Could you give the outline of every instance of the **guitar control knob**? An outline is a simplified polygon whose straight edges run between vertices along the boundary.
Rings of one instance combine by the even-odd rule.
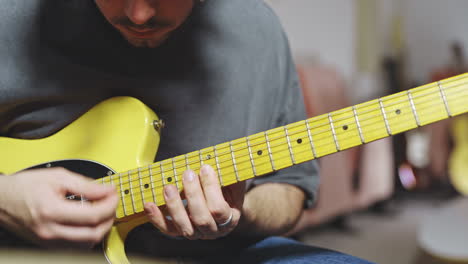
[[[158,133],[161,133],[162,130],[165,126],[165,124],[163,120],[154,120],[153,123],[153,125],[155,129]]]

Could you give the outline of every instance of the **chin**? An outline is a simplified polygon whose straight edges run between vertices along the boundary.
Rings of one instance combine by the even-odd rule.
[[[139,48],[155,48],[161,45],[167,38],[168,37],[148,38],[143,39],[141,38],[136,38],[128,36],[125,36],[126,40],[133,46]]]

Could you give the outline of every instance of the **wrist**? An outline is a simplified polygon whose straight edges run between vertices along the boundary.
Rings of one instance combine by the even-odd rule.
[[[258,238],[266,236],[262,230],[262,226],[258,224],[257,217],[257,213],[254,209],[251,201],[247,195],[246,195],[242,209],[240,219],[237,227],[232,233],[237,236],[248,237]]]
[[[11,180],[6,175],[2,175],[1,177],[0,175],[0,225],[3,226],[10,224],[11,220],[8,213],[8,201],[9,191],[11,183]]]
[[[0,209],[3,208],[4,200],[7,194],[8,194],[7,192],[10,186],[10,181],[6,175],[0,175]]]
[[[14,178],[6,175],[2,175],[1,177],[0,175],[0,222],[2,222],[2,218],[4,218],[8,211],[8,207],[10,206],[12,189],[13,189],[13,186],[12,186]]]

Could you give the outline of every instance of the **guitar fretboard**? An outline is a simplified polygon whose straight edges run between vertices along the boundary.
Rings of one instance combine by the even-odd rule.
[[[120,195],[120,201],[116,213],[117,220],[144,211],[144,202],[154,202],[159,206],[165,204],[163,189],[165,185],[173,184],[181,191],[183,190],[182,173],[189,168],[198,172],[203,164],[210,164],[217,172],[221,185],[225,186],[283,169],[298,164],[403,132],[444,119],[468,112],[468,73],[395,94],[280,127],[176,157],[133,170],[101,178],[98,182],[115,185]]]

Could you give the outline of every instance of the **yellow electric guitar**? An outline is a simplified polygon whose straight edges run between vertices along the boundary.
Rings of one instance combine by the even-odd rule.
[[[145,202],[151,201],[160,206],[165,204],[162,187],[167,184],[175,184],[181,192],[183,188],[180,177],[187,168],[198,170],[202,164],[209,164],[217,170],[221,184],[225,186],[321,157],[457,115],[468,112],[468,74],[464,74],[435,83],[430,84],[298,122],[162,161],[152,164],[160,138],[158,132],[161,128],[161,123],[153,112],[138,100],[128,97],[116,97],[102,102],[77,120],[59,132],[47,138],[34,140],[23,140],[7,138],[0,138],[0,173],[9,174],[32,168],[61,166],[98,178],[97,182],[115,185],[121,199],[116,211],[115,224],[104,242],[104,250],[107,260],[111,263],[129,263],[125,253],[124,243],[128,233],[135,227],[148,221],[143,214]]]

